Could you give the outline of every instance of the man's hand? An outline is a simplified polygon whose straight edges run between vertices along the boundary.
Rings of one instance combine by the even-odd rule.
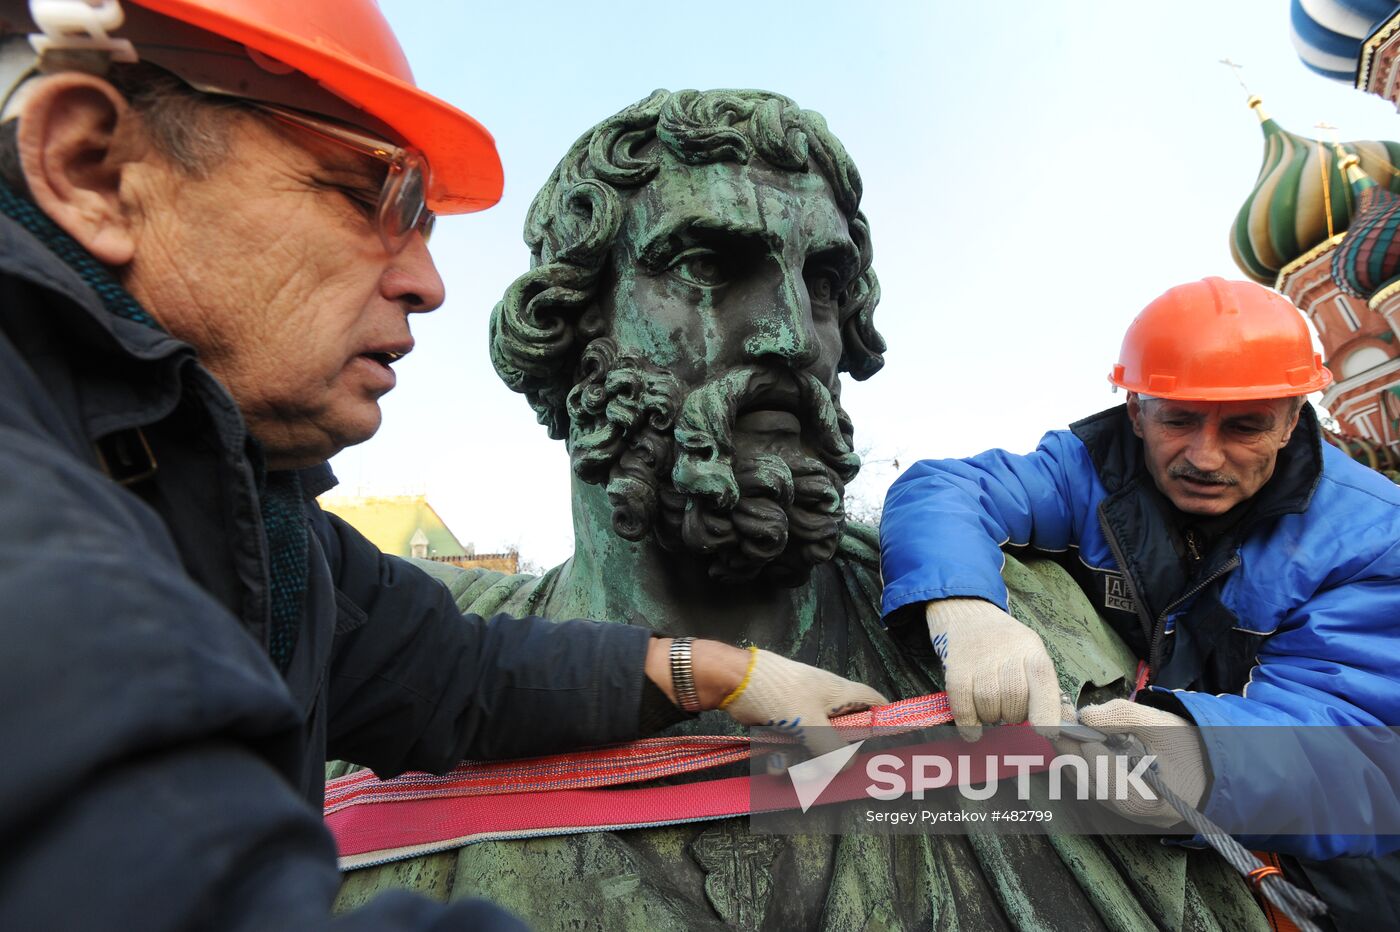
[[[777,654],[755,648],[750,650],[750,662],[744,679],[719,705],[741,724],[771,726],[794,733],[815,756],[838,749],[846,743],[830,725],[829,719],[840,714],[886,704],[890,701],[871,688],[817,668],[787,659]]]
[[[1060,721],[1060,688],[1054,666],[1039,635],[990,602],[974,598],[952,598],[927,603],[926,615],[930,636],[945,669],[945,686],[954,720],[962,736],[970,741],[980,737],[982,724],[1029,722],[1050,737]]]
[[[1157,769],[1169,789],[1192,807],[1198,809],[1205,795],[1207,779],[1204,750],[1196,729],[1190,721],[1172,713],[1140,705],[1124,699],[1117,699],[1100,705],[1087,706],[1078,711],[1080,723],[1108,735],[1131,733],[1140,740],[1150,755],[1155,755]],[[1173,826],[1183,821],[1176,810],[1163,799],[1148,800],[1136,791],[1132,781],[1120,790],[1118,783],[1118,770],[1111,756],[1117,754],[1101,743],[1078,743],[1063,738],[1055,742],[1060,753],[1081,756],[1088,762],[1090,778],[1098,772],[1096,758],[1108,755],[1108,790],[1092,794],[1102,803],[1132,821],[1164,828]]]
[[[721,708],[741,724],[771,726],[792,732],[816,755],[837,749],[845,743],[829,724],[830,716],[886,704],[890,701],[875,690],[831,673],[757,648],[745,650],[715,641],[697,640],[692,644],[692,664],[697,694],[702,709]],[[675,702],[669,667],[670,639],[654,639],[646,663],[646,674]]]

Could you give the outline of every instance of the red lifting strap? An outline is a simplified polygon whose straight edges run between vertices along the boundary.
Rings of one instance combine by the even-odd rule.
[[[378,780],[371,771],[359,771],[327,782],[324,810],[327,816],[351,806],[367,803],[416,799],[542,792],[569,789],[599,788],[675,776],[746,760],[750,757],[750,738],[733,736],[686,736],[643,739],[628,743],[545,757],[500,761],[464,761],[445,775],[412,772],[387,780]],[[936,693],[838,717],[831,724],[857,739],[874,727],[890,734],[947,723],[952,720],[945,693]]]
[[[621,789],[604,788],[684,774],[748,759],[751,747],[747,737],[696,736],[650,739],[567,754],[513,761],[466,761],[446,775],[410,773],[385,781],[364,770],[327,782],[325,821],[336,838],[342,869],[378,864],[482,841],[675,824],[749,814],[753,795],[776,802],[765,809],[798,808],[797,799],[785,775],[752,778],[743,776],[674,785]],[[937,693],[839,717],[831,722],[854,740],[879,727],[886,734],[934,726],[952,721],[945,693]],[[825,804],[865,796],[866,779],[853,767],[836,778],[820,799]],[[1027,739],[1042,741],[1027,728]]]

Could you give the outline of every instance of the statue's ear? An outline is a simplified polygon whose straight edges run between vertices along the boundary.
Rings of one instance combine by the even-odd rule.
[[[576,326],[580,341],[586,343],[609,334],[608,318],[599,302],[595,300],[583,312],[578,318]]]

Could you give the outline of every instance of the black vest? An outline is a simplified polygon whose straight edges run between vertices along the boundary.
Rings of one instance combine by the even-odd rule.
[[[1239,629],[1239,618],[1220,600],[1221,585],[1240,564],[1239,547],[1250,533],[1282,515],[1305,511],[1322,473],[1320,428],[1310,406],[1305,405],[1291,440],[1279,454],[1273,477],[1248,504],[1246,514],[1218,536],[1192,572],[1180,556],[1180,518],[1146,471],[1141,440],[1134,434],[1124,405],[1071,424],[1071,431],[1085,444],[1107,495],[1098,508],[1097,519],[1120,568],[1088,566],[1075,550],[1056,555],[1103,616],[1134,652],[1149,663],[1151,683],[1168,688],[1237,693],[1244,687],[1265,634]]]

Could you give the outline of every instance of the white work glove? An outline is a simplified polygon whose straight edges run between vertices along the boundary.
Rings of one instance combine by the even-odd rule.
[[[1156,755],[1156,768],[1168,788],[1193,808],[1199,808],[1206,792],[1207,777],[1204,750],[1194,723],[1173,713],[1140,705],[1125,699],[1116,699],[1103,704],[1086,706],[1078,711],[1080,723],[1108,735],[1131,733],[1140,740],[1150,755]],[[1108,769],[1108,790],[1091,792],[1091,797],[1129,820],[1166,829],[1183,821],[1171,805],[1161,798],[1149,800],[1129,780],[1121,793],[1118,786],[1119,774],[1116,762],[1110,759]],[[1087,762],[1092,786],[1099,756],[1116,754],[1100,742],[1080,743],[1063,738],[1055,742],[1058,752],[1083,757]]]
[[[982,724],[1029,722],[1050,737],[1060,722],[1060,688],[1054,665],[1039,635],[990,602],[975,598],[951,598],[927,603],[926,615],[930,637],[945,670],[945,686],[952,715],[962,737],[970,741],[980,737]]]
[[[829,723],[830,717],[889,703],[888,699],[869,687],[843,678],[827,671],[794,661],[765,650],[753,648],[745,679],[719,706],[738,722],[747,725],[771,726],[789,732],[802,741],[814,756],[841,748],[846,743]]]

